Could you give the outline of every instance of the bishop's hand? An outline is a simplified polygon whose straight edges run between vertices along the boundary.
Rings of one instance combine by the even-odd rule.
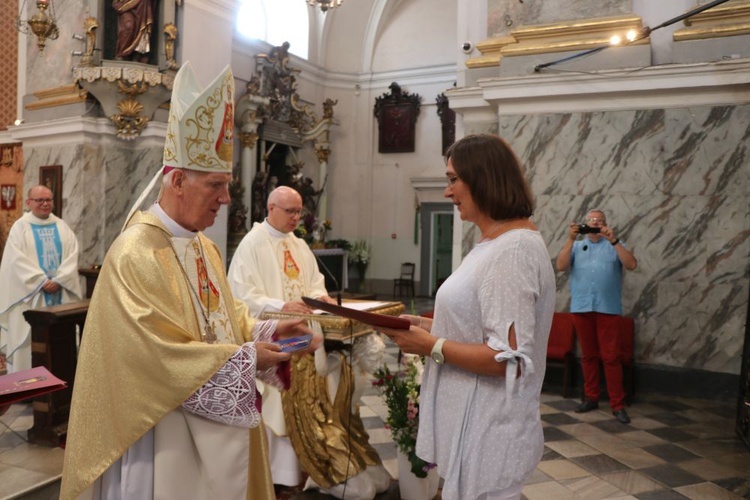
[[[256,356],[256,369],[259,373],[277,365],[282,362],[290,359],[291,355],[290,353],[285,353],[280,351],[280,347],[276,343],[260,342],[255,342]]]

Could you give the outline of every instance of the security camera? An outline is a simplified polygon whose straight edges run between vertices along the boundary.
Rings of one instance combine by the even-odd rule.
[[[471,52],[473,48],[473,44],[471,42],[467,41],[462,44],[462,48],[463,52],[468,54],[469,53]]]

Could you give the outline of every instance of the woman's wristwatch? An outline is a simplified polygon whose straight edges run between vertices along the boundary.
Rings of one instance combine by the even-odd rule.
[[[443,344],[446,339],[444,338],[438,338],[433,347],[430,355],[434,362],[438,364],[443,364],[445,360],[442,349]]]

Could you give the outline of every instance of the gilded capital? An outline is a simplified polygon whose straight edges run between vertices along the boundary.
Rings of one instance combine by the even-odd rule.
[[[320,164],[327,162],[330,154],[330,149],[324,145],[319,145],[321,146],[316,146],[315,151],[318,160]]]
[[[239,136],[241,147],[245,148],[254,149],[256,145],[259,135],[255,132],[240,132]]]

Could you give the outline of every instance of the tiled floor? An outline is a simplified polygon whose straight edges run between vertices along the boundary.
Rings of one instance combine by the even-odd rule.
[[[573,411],[578,401],[545,391],[540,409],[546,441],[544,458],[523,490],[523,497],[528,500],[603,499],[611,498],[653,500],[688,499],[750,499],[750,452],[734,434],[735,405],[700,400],[691,400],[653,395],[637,394],[635,403],[627,409],[633,421],[628,425],[617,423],[604,405],[598,410],[579,415]],[[63,450],[39,447],[25,443],[25,435],[32,422],[31,405],[14,405],[6,415],[0,417],[0,498],[43,498],[28,492],[34,486],[57,481],[62,469]],[[395,448],[383,423],[387,410],[375,389],[369,389],[363,399],[361,413],[372,443],[379,452],[386,468],[396,478],[397,473]],[[302,499],[321,499],[330,497],[312,492],[290,493],[283,498]],[[391,368],[396,368],[397,348],[389,343],[385,358]],[[398,499],[398,490],[395,481],[393,487],[377,499]],[[417,300],[414,307],[417,312],[428,310],[429,301]]]

